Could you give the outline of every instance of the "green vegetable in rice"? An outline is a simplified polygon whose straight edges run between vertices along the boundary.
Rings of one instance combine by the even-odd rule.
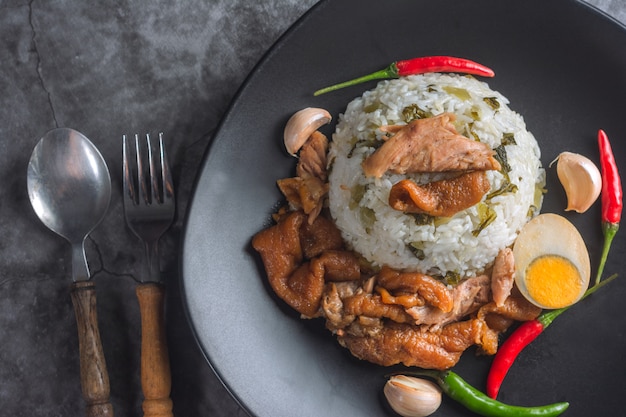
[[[415,256],[416,258],[420,260],[424,260],[425,256],[423,248],[423,243],[418,241],[416,242],[411,242],[408,246],[411,251]]]
[[[444,283],[448,285],[455,286],[461,282],[462,278],[461,274],[455,271],[447,271],[443,278]]]
[[[506,149],[504,145],[500,145],[494,149],[495,153],[494,157],[500,164],[502,168],[502,172],[504,173],[508,173],[511,171],[511,167],[508,162],[507,153]]]
[[[381,109],[382,105],[380,102],[374,101],[376,102],[373,102],[364,107],[364,112],[367,113],[371,113]]]
[[[509,145],[516,145],[515,137],[514,133],[504,133],[502,137],[501,144],[502,145],[504,146]]]
[[[497,214],[488,204],[482,202],[477,205],[477,208],[480,220],[477,227],[472,231],[472,235],[475,237],[479,235],[485,228],[495,221]]]
[[[471,96],[468,90],[464,88],[462,88],[451,86],[444,86],[443,89],[445,91],[449,94],[456,96],[458,98],[463,101],[472,99],[471,98]]]
[[[426,111],[422,109],[416,104],[411,105],[406,107],[402,110],[402,117],[405,123],[409,123],[414,120],[432,117],[432,113]]]
[[[427,225],[433,223],[433,217],[426,214],[420,213],[412,213],[410,214],[415,220],[415,224],[419,226]]]
[[[485,198],[486,201],[490,200],[495,197],[501,195],[508,193],[513,193],[517,192],[518,188],[515,184],[512,183],[508,180],[506,178],[502,186],[498,189],[489,193]]]
[[[500,106],[500,104],[496,97],[486,97],[482,100],[494,110],[498,110]]]
[[[348,207],[351,210],[355,210],[359,205],[367,189],[365,185],[359,184],[355,184],[351,189],[351,196],[350,201]]]
[[[370,230],[375,222],[376,222],[376,214],[374,210],[370,208],[366,207],[361,207],[360,210],[360,216],[361,222],[363,225],[367,233],[370,233]]]

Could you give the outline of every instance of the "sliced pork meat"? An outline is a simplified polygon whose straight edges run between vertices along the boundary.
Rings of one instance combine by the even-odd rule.
[[[511,296],[506,299],[503,305],[499,307],[493,301],[481,307],[476,315],[478,319],[484,322],[489,330],[484,333],[485,338],[480,347],[483,353],[488,355],[492,355],[496,353],[498,348],[498,334],[507,330],[515,321],[526,321],[535,319],[541,313],[541,309],[528,302],[520,293],[515,296]]]
[[[380,129],[394,134],[386,142],[371,155],[365,159],[362,165],[365,176],[379,178],[388,171],[398,174],[436,172],[446,172],[484,170],[498,170],[502,167],[494,157],[494,151],[486,144],[466,138],[458,133],[452,123],[455,119],[454,114],[446,113],[434,117],[415,120],[402,127],[394,126],[384,127]]]
[[[308,223],[312,224],[322,211],[325,197],[328,193],[329,187],[327,180],[327,161],[328,141],[325,135],[316,130],[309,138],[300,151],[300,155],[298,163],[296,167],[296,177],[281,179],[277,181],[278,187],[287,200],[293,210],[303,210],[308,216]]]
[[[326,327],[334,333],[346,327],[355,320],[356,316],[345,312],[343,299],[349,297],[353,296],[355,292],[355,288],[351,287],[346,287],[350,290],[346,291],[345,283],[333,283],[328,284],[324,292],[321,303],[323,314],[326,319]]]
[[[315,316],[319,310],[326,279],[339,281],[360,279],[358,260],[353,253],[340,251],[323,251],[320,255],[307,260],[305,259],[301,237],[302,226],[305,222],[306,215],[301,210],[284,215],[277,224],[260,232],[253,237],[252,244],[253,248],[258,251],[263,261],[270,285],[277,295],[295,310],[306,316],[311,317]],[[325,233],[314,235],[319,239],[324,240]],[[312,246],[319,246],[319,242],[307,242]],[[329,220],[318,218],[320,222]]]
[[[489,287],[490,283],[490,277],[486,275],[479,276],[466,279],[451,290],[452,307],[448,311],[443,311],[430,305],[409,308],[405,311],[414,319],[415,324],[433,326],[433,328],[438,328],[459,320],[475,312],[482,306],[488,302],[490,293]]]
[[[280,219],[279,223],[258,233],[252,240],[252,245],[259,253],[263,261],[270,285],[277,295],[293,308],[302,314],[312,316],[317,312],[324,287],[323,277],[305,273],[307,268],[296,274],[297,269],[302,269],[303,255],[299,235],[299,230],[305,218],[303,212],[293,212]]]
[[[329,185],[316,177],[308,177],[306,178],[296,177],[277,180],[277,184],[280,190],[294,210],[301,210],[308,215],[308,222],[311,223],[319,216],[323,207],[323,201],[328,192]]]
[[[386,304],[394,304],[402,306],[406,309],[411,308],[417,306],[423,306],[425,303],[424,299],[417,293],[397,292],[393,295],[386,289],[382,287],[377,287],[375,291],[380,294],[382,302]]]
[[[367,293],[361,293],[347,298],[343,300],[345,314],[359,316],[363,316],[371,318],[387,318],[398,323],[410,323],[413,321],[410,315],[407,314],[402,306],[391,304],[385,304],[379,295],[375,295]]]
[[[303,222],[299,231],[300,243],[302,247],[304,258],[309,259],[316,257],[327,251],[334,251],[343,249],[343,242],[340,231],[337,228],[334,223],[325,217],[321,216],[311,224],[307,222]]]
[[[305,317],[324,317],[327,328],[335,334],[341,344],[349,349],[356,357],[385,366],[400,364],[435,369],[447,369],[455,365],[464,351],[475,344],[481,353],[494,354],[498,346],[498,335],[516,321],[530,320],[537,317],[541,310],[527,301],[515,290],[499,306],[491,298],[492,277],[485,275],[467,279],[452,288],[425,274],[395,270],[384,266],[374,275],[364,273],[355,254],[343,248],[339,232],[331,221],[322,216],[309,225],[304,211],[282,213],[275,225],[260,232],[253,237],[252,246],[260,253],[272,290],[285,302]]]
[[[515,275],[515,265],[512,248],[503,248],[498,254],[494,262],[491,286],[493,300],[498,307],[502,307],[505,301],[509,296],[513,287]]]
[[[260,253],[272,290],[286,303],[305,317],[324,317],[327,328],[335,334],[341,344],[349,349],[356,357],[385,366],[400,364],[435,369],[447,369],[455,365],[464,351],[475,344],[481,353],[494,354],[498,347],[498,336],[516,321],[530,320],[537,317],[541,310],[530,303],[513,288],[499,305],[493,298],[491,289],[500,274],[510,270],[507,251],[502,251],[494,268],[494,277],[484,275],[466,279],[452,289],[429,275],[413,272],[399,271],[386,267],[374,274],[364,272],[356,255],[344,249],[340,234],[333,223],[322,215],[309,225],[304,211],[282,213],[275,225],[260,232],[252,238],[252,246]]]
[[[300,151],[298,163],[296,167],[296,176],[303,178],[312,177],[318,178],[325,183],[327,179],[327,163],[328,141],[327,137],[319,131],[315,131],[304,144]]]
[[[505,300],[502,306],[497,306],[494,302],[488,303],[481,307],[477,313],[477,317],[486,321],[488,321],[489,316],[499,316],[514,321],[526,321],[535,319],[540,314],[542,310],[531,303],[518,292],[515,292]]]
[[[458,176],[454,178],[442,180],[420,185],[411,180],[405,179],[393,185],[389,195],[389,204],[393,209],[407,213],[426,214],[432,216],[450,217],[459,212],[473,206],[481,201],[482,197],[490,190],[490,184],[485,171],[472,171]]]
[[[319,269],[327,282],[355,281],[361,279],[361,271],[358,259],[352,252],[344,251],[326,251],[311,260],[311,269]]]
[[[339,342],[351,351],[354,356],[384,366],[399,364],[434,369],[448,369],[456,364],[464,351],[475,344],[483,354],[494,354],[498,347],[498,336],[516,321],[524,321],[536,318],[541,310],[528,302],[518,293],[507,298],[503,306],[499,307],[490,301],[490,277],[485,275],[465,280],[453,290],[455,304],[452,311],[447,314],[432,306],[405,309],[405,313],[412,315],[412,320],[407,321],[399,308],[393,309],[384,308],[374,296],[357,297],[351,294],[343,300],[339,295],[335,299],[335,306],[343,305],[342,313],[336,317],[345,327],[337,326],[338,322],[334,323],[333,331],[337,334]],[[368,326],[358,319],[360,314],[378,316],[384,325],[376,327]],[[417,323],[413,322],[417,310],[422,312]],[[355,304],[346,308],[346,300]]]
[[[388,323],[374,335],[364,336],[355,336],[355,330],[338,336],[339,342],[358,358],[384,366],[400,364],[432,369],[449,369],[456,364],[465,350],[471,346],[481,342],[483,333],[486,327],[481,320],[470,320],[469,321],[452,323],[437,332],[425,331],[416,326],[396,323]]]
[[[454,303],[453,297],[447,286],[440,281],[433,278],[428,275],[415,272],[401,272],[385,266],[381,270],[376,277],[378,285],[388,290],[399,290],[412,293],[416,293],[432,306],[443,312],[448,312],[452,310]]]

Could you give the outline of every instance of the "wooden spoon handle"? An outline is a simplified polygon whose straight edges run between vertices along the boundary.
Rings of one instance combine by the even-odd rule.
[[[113,409],[109,399],[110,393],[109,380],[98,327],[95,287],[92,281],[78,281],[72,284],[70,292],[77,322],[79,345],[81,386],[86,405],[86,417],[113,417]]]
[[[164,313],[165,291],[163,286],[155,283],[142,283],[137,286],[136,293],[140,305],[142,335],[141,346],[141,382],[144,395],[144,401],[142,405],[144,417],[173,417],[173,404],[170,398],[171,384],[171,375],[167,343],[166,338]]]

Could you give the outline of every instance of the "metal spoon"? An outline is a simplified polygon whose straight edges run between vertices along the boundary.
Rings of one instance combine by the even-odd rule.
[[[57,128],[46,133],[34,148],[28,167],[27,184],[30,201],[36,214],[47,227],[70,242],[72,250],[72,278],[71,295],[78,327],[82,393],[87,405],[86,416],[91,417],[114,416],[109,397],[110,391],[108,375],[97,323],[95,288],[90,276],[84,249],[84,242],[89,233],[100,223],[107,211],[111,195],[111,183],[109,171],[101,154],[85,136],[75,130],[64,128]]]

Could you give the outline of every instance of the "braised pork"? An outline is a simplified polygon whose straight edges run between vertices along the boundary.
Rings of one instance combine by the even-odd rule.
[[[355,357],[386,366],[401,363],[405,365],[436,369],[447,369],[455,365],[464,350],[475,344],[482,353],[493,354],[497,350],[499,334],[516,321],[534,319],[541,310],[532,305],[517,293],[508,296],[498,305],[493,299],[491,289],[496,278],[485,275],[467,279],[451,288],[431,276],[414,272],[399,271],[386,267],[373,274],[362,268],[358,257],[352,252],[345,249],[340,233],[332,221],[321,215],[310,224],[306,213],[300,210],[287,212],[277,216],[277,223],[253,236],[252,245],[260,255],[272,290],[287,304],[307,318],[322,317],[326,322],[326,326]],[[492,269],[500,270],[500,264]]]
[[[494,302],[498,307],[502,307],[506,299],[510,294],[513,287],[515,274],[515,266],[512,248],[503,248],[498,254],[494,262],[491,286]]]
[[[390,322],[373,334],[363,336],[359,335],[357,329],[338,336],[338,342],[350,350],[355,357],[384,366],[389,366],[402,363],[406,366],[415,366],[430,369],[449,369],[457,363],[463,352],[471,346],[481,342],[481,334],[486,326],[479,320],[470,320],[451,324],[436,332],[424,330],[417,326]]]
[[[408,213],[425,214],[440,217],[450,217],[459,212],[473,206],[481,201],[482,197],[490,190],[491,185],[484,171],[472,171],[453,178],[436,181],[420,185],[411,180],[405,179],[393,185],[389,195],[389,204],[393,209]]]
[[[388,290],[394,291],[398,290],[411,293],[415,293],[432,306],[443,312],[448,312],[452,310],[454,303],[453,297],[446,285],[428,275],[415,272],[406,272],[398,271],[388,267],[382,267],[376,277],[378,285]]]
[[[403,126],[391,126],[381,127],[382,131],[394,134],[385,143],[372,154],[364,160],[362,166],[365,176],[379,178],[388,171],[398,174],[436,172],[450,172],[484,170],[497,170],[501,168],[499,163],[494,157],[494,151],[486,144],[472,140],[459,134],[452,123],[456,119],[452,113],[444,113],[434,117],[414,120]]]
[[[280,190],[287,200],[293,210],[303,210],[308,216],[308,223],[312,224],[315,219],[319,216],[323,207],[324,199],[328,192],[329,187],[327,181],[327,161],[328,141],[325,135],[316,130],[309,138],[300,150],[299,159],[296,169],[296,177],[288,178],[278,180],[277,184]]]
[[[315,131],[304,144],[300,151],[298,163],[296,167],[296,176],[301,178],[312,177],[318,178],[324,182],[327,180],[327,163],[328,141],[327,137],[319,131]]]
[[[428,305],[407,309],[407,313],[411,316],[416,324],[432,326],[434,328],[442,327],[449,323],[457,321],[477,311],[480,307],[488,302],[490,294],[489,288],[490,278],[484,274],[479,276],[470,278],[463,281],[451,290],[452,307],[446,311],[439,309],[432,305]]]
[[[320,255],[309,259],[305,257],[301,239],[302,231],[306,216],[302,211],[296,211],[283,216],[277,224],[262,231],[255,235],[252,241],[253,248],[258,251],[261,256],[268,278],[270,285],[277,295],[293,308],[305,316],[312,317],[316,315],[319,309],[326,280],[352,280],[360,278],[360,268],[356,256],[350,252],[335,250],[335,242],[325,239],[326,233],[309,234],[308,238],[314,237],[313,242],[306,242],[308,246],[318,248],[312,252]],[[313,229],[316,222],[324,223],[329,221],[323,218],[319,218],[312,224]],[[326,248],[322,247],[326,243]]]

